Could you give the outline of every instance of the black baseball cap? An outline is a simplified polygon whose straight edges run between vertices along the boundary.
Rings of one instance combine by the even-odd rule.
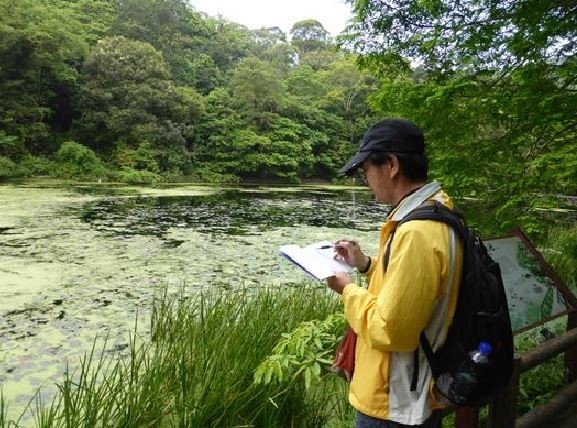
[[[410,121],[405,119],[395,118],[385,119],[371,126],[364,135],[358,151],[339,172],[347,176],[352,176],[372,152],[379,152],[395,154],[424,154],[424,135],[417,125]]]

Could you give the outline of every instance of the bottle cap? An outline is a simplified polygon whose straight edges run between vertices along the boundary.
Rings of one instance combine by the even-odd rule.
[[[492,350],[492,346],[489,343],[485,342],[481,341],[483,342],[480,342],[478,348],[479,352],[480,352],[485,355],[489,355],[490,354]]]

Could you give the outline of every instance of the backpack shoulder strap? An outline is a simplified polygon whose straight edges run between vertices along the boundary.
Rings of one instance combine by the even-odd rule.
[[[451,210],[441,203],[437,201],[426,201],[423,205],[413,210],[397,223],[388,240],[387,245],[383,259],[383,267],[385,272],[387,270],[390,257],[390,251],[392,242],[397,228],[408,221],[419,220],[432,220],[442,222],[446,224],[454,230],[463,242],[466,238],[467,232],[467,225],[464,217],[461,212],[455,210]]]
[[[464,240],[467,227],[466,220],[461,212],[457,210],[451,210],[444,205],[437,201],[432,204],[430,204],[419,207],[412,211],[398,223],[397,227],[403,223],[414,220],[432,220],[442,222],[446,224],[456,231],[460,238]]]

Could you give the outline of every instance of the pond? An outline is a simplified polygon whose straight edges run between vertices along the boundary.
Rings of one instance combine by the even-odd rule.
[[[137,325],[146,333],[149,311],[154,295],[166,286],[170,292],[198,293],[218,289],[300,286],[309,278],[278,255],[278,246],[288,243],[302,244],[353,235],[369,253],[376,250],[378,229],[387,212],[386,207],[375,204],[366,189],[329,186],[276,187],[272,186],[214,187],[185,185],[153,188],[101,185],[76,185],[39,181],[0,185],[0,385],[8,402],[10,417],[19,414],[40,386],[49,398],[55,382],[60,381],[67,364],[73,369],[94,344],[112,355],[120,354],[128,348],[129,334]],[[324,286],[310,281],[310,286]]]

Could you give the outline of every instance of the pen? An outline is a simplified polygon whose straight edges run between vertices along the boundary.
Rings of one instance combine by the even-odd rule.
[[[327,249],[335,247],[331,244],[332,245],[323,245],[318,248],[320,249]]]

